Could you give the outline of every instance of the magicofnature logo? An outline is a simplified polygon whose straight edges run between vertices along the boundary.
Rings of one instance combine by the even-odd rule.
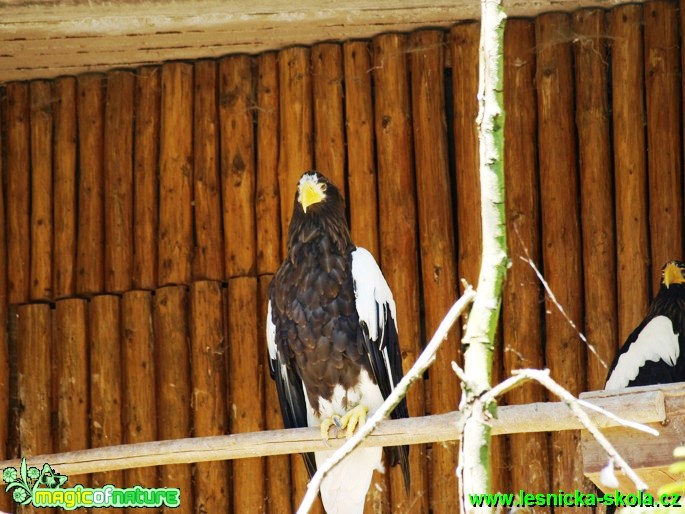
[[[14,501],[22,505],[32,504],[36,507],[53,507],[70,510],[82,507],[96,508],[111,507],[132,507],[153,508],[165,506],[174,508],[180,506],[180,490],[176,488],[146,488],[139,486],[128,488],[118,488],[109,484],[99,488],[88,488],[78,484],[74,487],[62,488],[69,476],[59,474],[46,462],[40,470],[36,467],[28,467],[23,457],[19,469],[12,467],[5,468],[2,472],[3,481],[7,484],[5,491],[12,494]]]

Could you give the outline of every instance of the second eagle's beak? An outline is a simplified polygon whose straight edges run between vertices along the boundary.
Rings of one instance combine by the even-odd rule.
[[[306,182],[300,186],[299,197],[299,201],[305,213],[306,213],[308,207],[312,205],[320,202],[326,197],[321,183]]]
[[[663,272],[663,284],[668,288],[672,284],[679,284],[685,282],[685,278],[683,276],[682,271],[676,263],[672,262],[666,265]]]

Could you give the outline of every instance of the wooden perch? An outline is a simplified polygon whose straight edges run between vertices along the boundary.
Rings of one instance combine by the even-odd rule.
[[[56,454],[27,457],[27,465],[40,465],[47,462],[62,474],[70,475],[149,466],[234,459],[334,449],[342,445],[346,439],[330,440],[330,446],[326,447],[317,428],[299,428],[301,429],[275,430],[208,437],[180,439],[123,445]],[[367,446],[386,446],[449,441],[458,439],[458,423],[461,417],[459,411],[444,414],[397,420],[383,421],[362,445]],[[492,420],[492,435],[581,429],[581,424],[563,401],[498,407],[496,419]],[[668,416],[662,391],[652,386],[611,394],[602,391],[602,397],[594,398],[591,394],[582,396],[584,399],[621,417],[642,423],[663,422]],[[593,412],[587,413],[599,428],[617,426],[617,422]],[[20,462],[16,459],[0,462],[0,469],[10,466],[18,467]]]

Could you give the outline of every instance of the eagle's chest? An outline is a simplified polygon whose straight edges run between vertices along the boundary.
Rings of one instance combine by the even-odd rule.
[[[319,398],[332,402],[337,393],[344,403],[360,382],[360,373],[362,369],[370,370],[356,308],[354,286],[351,270],[351,257],[331,252],[323,252],[311,247],[307,248],[301,247],[298,254],[286,261],[276,276],[273,298],[277,348],[287,362],[296,369],[303,383],[312,407],[318,410]]]

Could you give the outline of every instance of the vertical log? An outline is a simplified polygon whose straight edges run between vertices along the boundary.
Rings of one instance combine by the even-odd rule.
[[[344,194],[345,188],[345,147],[343,101],[343,71],[342,52],[340,44],[334,43],[322,43],[312,47],[311,55],[312,59],[312,72],[314,109],[315,157],[316,168],[327,176]]]
[[[345,93],[345,118],[348,164],[348,204],[352,238],[356,245],[368,249],[380,263],[378,215],[377,176],[375,153],[373,97],[371,79],[371,51],[369,43],[365,41],[348,41],[343,44]],[[390,512],[389,482],[387,474],[374,473],[371,485],[366,500],[366,510],[378,514]]]
[[[649,261],[646,160],[645,154],[643,76],[643,47],[641,33],[642,5],[624,5],[613,8],[609,14],[609,40],[611,44],[611,81],[612,93],[614,176],[616,220],[617,277],[629,276],[630,280],[618,280],[618,299],[619,341],[624,341],[646,314],[650,298]]]
[[[113,295],[100,295],[91,298],[89,311],[90,347],[90,398],[91,444],[93,448],[122,444],[122,384],[120,314],[120,298]],[[117,470],[92,474],[92,487],[102,487],[108,484],[123,484],[123,471]],[[123,509],[109,508],[104,512],[115,513],[123,512]]]
[[[223,248],[221,220],[221,193],[218,169],[218,121],[217,96],[217,67],[215,61],[205,60],[194,63],[194,172],[193,181],[195,250],[193,257],[193,279],[205,279],[220,280],[223,276]]]
[[[255,214],[254,206],[255,186],[254,123],[253,114],[255,101],[253,85],[253,62],[249,56],[233,56],[221,60],[219,65],[220,81],[219,85],[221,138],[221,180],[224,220],[225,260],[225,272],[227,277],[250,276],[255,273],[256,255]]]
[[[122,326],[123,344],[122,354],[123,362],[122,374],[123,396],[122,412],[123,428],[123,442],[127,444],[157,440],[157,406],[155,390],[155,371],[153,318],[151,293],[147,291],[130,291],[123,294],[121,303],[122,315],[121,322]],[[157,468],[153,467],[126,469],[124,481],[126,487],[137,485],[145,487],[157,487]]]
[[[345,102],[345,123],[347,130],[348,176],[350,224],[353,240],[356,244],[369,250],[379,260],[377,186],[377,177],[375,157],[373,96],[370,71],[372,66],[370,48],[368,42],[358,41],[349,41],[343,44],[344,58]]]
[[[481,251],[480,208],[479,150],[477,127],[475,122],[478,112],[477,94],[478,90],[478,55],[480,32],[480,23],[456,24],[450,31],[450,49],[452,53],[454,117],[454,134],[457,199],[458,263],[459,275],[473,285],[477,282],[480,268]]]
[[[290,47],[278,52],[280,112],[280,139],[278,171],[281,216],[282,254],[286,253],[288,227],[290,222],[298,180],[303,172],[313,168],[313,159],[312,79],[310,69],[310,49],[305,47]],[[291,455],[294,501],[297,506],[304,496],[309,478],[301,455]],[[323,513],[322,503],[318,500],[311,512],[315,514]]]
[[[157,67],[145,67],[138,70],[136,83],[135,104],[134,163],[133,187],[134,191],[134,222],[133,243],[134,247],[132,284],[134,288],[153,289],[157,284],[157,246],[158,214],[158,167],[159,157],[161,68]]]
[[[424,30],[412,33],[410,38],[411,89],[414,125],[415,158],[422,278],[425,316],[424,331],[428,336],[435,331],[454,301],[457,288],[452,196],[450,187],[444,82],[444,32],[440,30]],[[458,449],[455,443],[433,446],[428,470],[431,476],[429,493],[431,510],[435,513],[452,513],[459,510],[455,470],[458,462]],[[457,360],[459,353],[459,339],[454,330],[444,343],[431,369],[429,382],[430,394],[430,412],[434,414],[453,411],[459,403],[459,385],[450,363]]]
[[[52,83],[45,81],[35,81],[30,84],[31,157],[31,219],[30,246],[31,250],[30,269],[30,299],[35,300],[44,300],[52,298],[53,210],[52,146],[53,140],[53,98]]]
[[[87,75],[77,78],[78,96],[79,173],[78,210],[76,294],[89,294],[101,292],[104,285],[103,264],[104,260],[103,193],[104,97],[104,81],[101,75]]]
[[[6,459],[10,456],[8,439],[10,418],[10,368],[8,324],[7,263],[7,249],[5,207],[5,188],[0,187],[0,390],[7,392],[0,396],[0,458]],[[9,512],[12,507],[12,501],[9,495],[0,495],[0,509],[4,509]],[[0,126],[0,148],[2,148],[3,138],[3,130]],[[0,170],[3,170],[3,152],[0,152]],[[0,113],[0,125],[4,123],[2,113]],[[0,88],[0,95],[4,95],[4,91]],[[0,105],[4,110],[5,105]]]
[[[30,233],[30,159],[29,102],[28,87],[26,83],[9,83],[6,88],[7,102],[6,115],[7,123],[6,156],[7,218],[7,236],[8,246],[7,253],[8,300],[10,304],[27,302],[29,298],[29,269],[30,257],[29,248],[30,238],[26,236]]]
[[[657,293],[660,281],[660,268],[668,261],[683,254],[683,189],[681,145],[681,99],[677,7],[675,3],[662,0],[654,0],[644,4],[644,44],[646,95],[650,236],[652,292]]]
[[[159,440],[191,437],[190,395],[191,394],[188,337],[188,330],[186,318],[186,289],[180,286],[171,286],[157,289],[154,311],[156,390],[158,419],[157,434]],[[194,511],[191,466],[184,464],[161,466],[160,471],[160,487],[175,487],[180,489],[182,501],[178,509],[162,509],[162,512],[190,514]]]
[[[264,430],[275,430],[284,428],[275,382],[271,377],[268,371],[269,368],[265,328],[269,286],[274,275],[263,275],[258,278],[259,297],[258,304],[259,327],[258,334],[258,347],[260,351],[260,364],[264,372],[264,402],[265,406],[264,425]],[[265,513],[270,514],[288,514],[292,513],[291,497],[290,458],[287,454],[267,457],[265,463]]]
[[[228,433],[226,405],[226,347],[224,336],[222,297],[220,282],[194,282],[190,289],[190,333],[193,419],[195,437],[222,435]],[[195,463],[195,512],[229,512],[229,464],[225,461]],[[252,509],[244,512],[261,512],[261,510]],[[255,475],[260,481],[262,475]]]
[[[130,71],[111,71],[107,77],[107,88],[105,110],[104,184],[105,258],[105,290],[109,292],[121,292],[131,289],[132,252],[133,242],[133,189],[132,185],[133,165],[133,123],[135,78]]]
[[[192,228],[192,188],[193,166],[192,152],[193,88],[193,68],[189,63],[173,62],[162,65],[162,89],[161,112],[159,198],[158,273],[158,285],[187,284],[191,281]]]
[[[53,294],[56,299],[75,295],[76,259],[76,240],[77,184],[76,180],[77,138],[76,107],[76,82],[74,78],[66,77],[55,80],[54,125],[54,150],[53,189],[55,201],[53,207],[54,246],[53,253],[54,268],[53,273]]]
[[[230,280],[228,284],[228,324],[229,371],[230,433],[257,431],[264,429],[264,412],[263,369],[259,365],[258,339],[254,322],[257,314],[257,279],[250,277],[243,277]],[[264,512],[264,475],[265,463],[264,458],[234,460],[233,465],[233,507],[235,512]]]
[[[543,261],[546,279],[559,302],[577,326],[582,326],[582,253],[579,224],[578,185],[573,117],[573,85],[568,79],[572,74],[571,36],[569,18],[564,14],[546,14],[536,18],[538,133],[540,168]],[[576,330],[570,325],[552,302],[547,298],[546,333],[546,362],[555,380],[576,395],[585,388],[585,350]],[[552,433],[552,456],[553,474],[552,489],[583,489],[583,476],[579,456],[579,433],[573,432]],[[563,509],[559,512],[578,512],[577,508]],[[564,355],[563,362],[559,360],[559,355]]]
[[[313,168],[312,79],[310,69],[310,50],[305,47],[291,47],[278,52],[279,70],[280,113],[280,147],[278,172],[280,189],[281,223],[284,254],[286,249],[288,228],[292,214],[293,204],[298,181],[302,173]],[[304,484],[297,482],[295,491],[305,493],[300,487]]]
[[[279,92],[277,55],[273,53],[263,53],[257,59],[258,74],[257,85],[257,132],[256,195],[255,204],[257,239],[257,274],[275,273],[281,261],[281,251],[280,210],[278,184],[278,145],[274,144],[274,140],[279,140]]]
[[[418,252],[417,242],[416,199],[414,185],[412,129],[406,54],[406,41],[403,36],[396,34],[377,36],[373,41],[373,64],[376,93],[375,129],[378,155],[380,240],[381,244],[381,264],[397,303],[399,333],[404,369],[408,370],[420,352]],[[397,467],[390,472],[392,512],[428,513],[428,503],[425,493],[428,489],[425,445],[413,445],[409,453],[412,481],[411,492],[405,494],[400,471]],[[422,383],[415,383],[407,397],[408,408],[411,416],[424,415],[424,392]]]
[[[603,363],[610,364],[617,350],[616,323],[616,283],[613,196],[611,169],[611,151],[607,69],[606,22],[604,10],[584,10],[573,14],[573,29],[577,37],[574,44],[576,68],[576,119],[580,168],[585,306],[585,334],[599,355],[588,354],[588,389],[603,389],[608,369]]]
[[[52,335],[51,310],[49,304],[27,304],[18,307],[18,332],[21,336],[21,343],[17,347],[18,394],[22,408],[19,420],[19,428],[20,456],[27,456],[51,453],[53,449],[51,425],[51,357]],[[29,507],[20,507],[16,512],[25,513],[32,512]],[[46,512],[52,512],[51,508]]]
[[[538,265],[541,261],[539,203],[539,184],[537,170],[537,112],[535,88],[535,30],[532,21],[511,19],[507,21],[504,37],[504,107],[506,115],[504,148],[507,234],[511,264],[505,284],[503,298],[503,353],[505,376],[509,376],[514,369],[529,368],[542,369],[545,363],[542,326],[542,311],[538,306],[542,298],[541,286],[531,267],[520,258],[528,256]],[[510,461],[512,465],[510,484],[511,492],[521,489],[550,490],[550,471],[548,451],[548,435],[543,433],[509,435]],[[545,401],[545,394],[541,387],[530,384],[513,390],[506,396],[510,405]],[[523,310],[520,306],[532,306]]]
[[[88,322],[88,308],[87,301],[83,299],[64,299],[56,302],[55,306],[54,339],[54,380],[57,397],[57,428],[54,451],[59,452],[80,450],[89,448],[89,407]],[[71,484],[80,483],[87,487],[90,481],[88,476],[80,475],[69,479]],[[86,508],[79,511],[85,513]]]

